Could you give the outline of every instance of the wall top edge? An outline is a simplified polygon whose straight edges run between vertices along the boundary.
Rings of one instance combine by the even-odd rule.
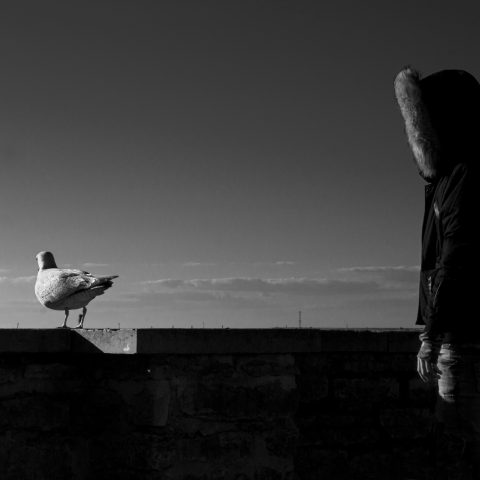
[[[327,352],[414,352],[418,350],[418,328],[384,328],[333,329],[329,328],[271,328],[248,329],[226,328],[221,329],[163,328],[85,329],[81,330],[57,328],[53,329],[0,329],[0,354],[31,353],[133,354],[277,354]]]

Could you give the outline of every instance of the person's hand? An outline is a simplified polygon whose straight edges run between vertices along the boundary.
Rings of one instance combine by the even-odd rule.
[[[440,378],[440,371],[437,366],[435,361],[434,363],[430,358],[423,358],[417,357],[417,371],[422,381],[427,382],[432,382]]]

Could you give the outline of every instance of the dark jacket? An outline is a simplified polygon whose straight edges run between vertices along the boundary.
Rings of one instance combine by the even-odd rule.
[[[440,335],[445,343],[468,342],[477,342],[480,338],[480,295],[477,280],[480,273],[479,264],[480,247],[479,228],[480,213],[479,206],[480,186],[476,169],[469,164],[458,163],[451,172],[425,187],[425,211],[422,232],[422,250],[418,315],[416,324],[426,325],[425,331],[428,335],[424,338],[434,338]]]
[[[416,323],[426,326],[421,340],[441,339],[444,343],[480,343],[480,296],[476,283],[480,270],[480,208],[479,150],[477,145],[480,135],[480,86],[471,75],[464,71],[452,70],[442,71],[420,80],[419,74],[410,69],[405,69],[396,77],[395,88],[398,100],[405,122],[407,135],[420,174],[428,183],[425,188],[425,209],[422,231],[422,248],[418,314]]]

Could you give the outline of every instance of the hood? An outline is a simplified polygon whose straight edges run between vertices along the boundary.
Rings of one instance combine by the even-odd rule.
[[[398,74],[395,80],[395,93],[404,120],[407,138],[420,174],[425,180],[432,182],[445,174],[458,163],[471,161],[477,143],[476,138],[480,133],[480,85],[472,75],[462,70],[443,70],[422,78],[416,70],[407,67]]]

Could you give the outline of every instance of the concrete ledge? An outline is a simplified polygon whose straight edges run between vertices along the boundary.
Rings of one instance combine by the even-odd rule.
[[[217,329],[86,329],[82,330],[58,329],[0,329],[0,353],[32,353],[139,354],[239,354],[262,353],[299,353],[344,351],[383,352],[414,352],[418,350],[419,343],[418,336],[420,329]]]

